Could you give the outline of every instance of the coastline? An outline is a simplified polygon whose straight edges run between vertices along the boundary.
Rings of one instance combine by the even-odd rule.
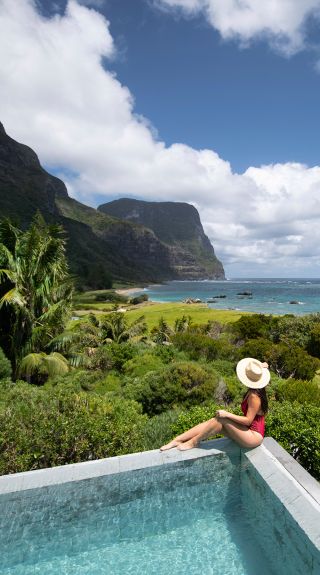
[[[115,292],[116,293],[120,295],[127,296],[132,295],[139,292],[144,291],[144,287],[137,287],[139,286],[132,288],[116,289]]]

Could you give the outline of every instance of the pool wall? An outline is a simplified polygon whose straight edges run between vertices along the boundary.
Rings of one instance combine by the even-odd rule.
[[[304,575],[320,575],[320,485],[285,451],[272,438],[266,438],[261,446],[252,450],[242,450],[234,443],[226,438],[204,442],[197,449],[181,452],[176,449],[164,452],[158,450],[132,454],[100,460],[3,476],[0,477],[0,502],[4,503],[0,523],[3,538],[10,537],[10,529],[14,533],[16,523],[20,524],[19,516],[22,511],[30,514],[34,522],[38,506],[39,516],[39,529],[43,523],[46,492],[64,484],[66,500],[73,501],[77,505],[71,507],[71,513],[77,513],[76,506],[84,507],[90,491],[84,493],[84,485],[90,486],[91,479],[100,478],[102,492],[109,488],[111,497],[116,499],[124,489],[127,472],[157,467],[161,476],[171,465],[201,458],[218,456],[223,461],[227,471],[231,473],[235,463],[239,463],[240,480],[243,505],[252,526],[252,535],[263,548],[273,569],[277,574]],[[30,503],[30,509],[22,503],[26,497]],[[148,486],[147,474],[144,489]],[[21,555],[26,551],[22,546]],[[110,476],[109,480],[105,482],[106,476]],[[81,492],[84,497],[77,497]],[[82,481],[82,489],[78,483]],[[137,481],[141,482],[137,474]]]
[[[272,568],[279,574],[310,575],[320,575],[320,484],[313,478],[283,449],[272,438],[266,438],[261,448],[242,452],[241,464],[241,490],[243,503],[253,529],[253,535],[263,547]]]

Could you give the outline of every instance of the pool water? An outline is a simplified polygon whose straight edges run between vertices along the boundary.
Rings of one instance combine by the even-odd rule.
[[[256,539],[245,510],[245,502],[241,502],[240,461],[236,456],[231,457],[223,454],[91,479],[0,496],[0,575],[34,575],[38,573],[49,575],[153,575],[210,575],[273,575],[268,558],[264,556],[263,546]]]

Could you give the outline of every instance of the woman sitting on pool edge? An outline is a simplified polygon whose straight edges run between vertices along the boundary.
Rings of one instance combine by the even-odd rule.
[[[186,450],[196,447],[200,441],[217,434],[221,434],[225,435],[236,442],[240,447],[249,448],[253,448],[259,446],[263,440],[265,428],[265,416],[268,410],[268,403],[265,388],[270,380],[270,374],[267,363],[263,363],[253,358],[244,358],[238,362],[236,369],[237,376],[241,383],[249,388],[245,395],[241,404],[243,416],[236,415],[224,410],[218,410],[215,417],[209,420],[199,424],[182,434],[177,436],[170,442],[160,448],[162,451],[176,447],[180,450]]]

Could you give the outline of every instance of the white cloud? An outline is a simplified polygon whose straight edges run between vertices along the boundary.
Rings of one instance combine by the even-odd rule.
[[[221,35],[225,39],[238,39],[244,46],[254,39],[263,37],[268,40],[273,47],[289,55],[299,51],[305,47],[305,23],[310,16],[319,17],[320,5],[320,0],[186,0],[155,0],[155,5],[172,9],[180,9],[187,14],[193,14],[203,13],[209,22]]]
[[[31,146],[39,155],[42,162],[67,174],[65,179],[73,196],[89,204],[99,197],[102,204],[106,195],[138,196],[146,199],[188,201],[198,208],[206,230],[226,268],[229,275],[283,275],[320,275],[320,168],[291,163],[249,169],[242,175],[233,173],[229,163],[210,150],[197,150],[180,143],[168,147],[156,138],[154,131],[147,121],[134,113],[134,101],[131,94],[105,66],[105,60],[114,56],[114,47],[108,23],[101,14],[71,0],[64,15],[47,19],[40,16],[33,0],[0,0],[0,108],[4,125],[11,136]]]

